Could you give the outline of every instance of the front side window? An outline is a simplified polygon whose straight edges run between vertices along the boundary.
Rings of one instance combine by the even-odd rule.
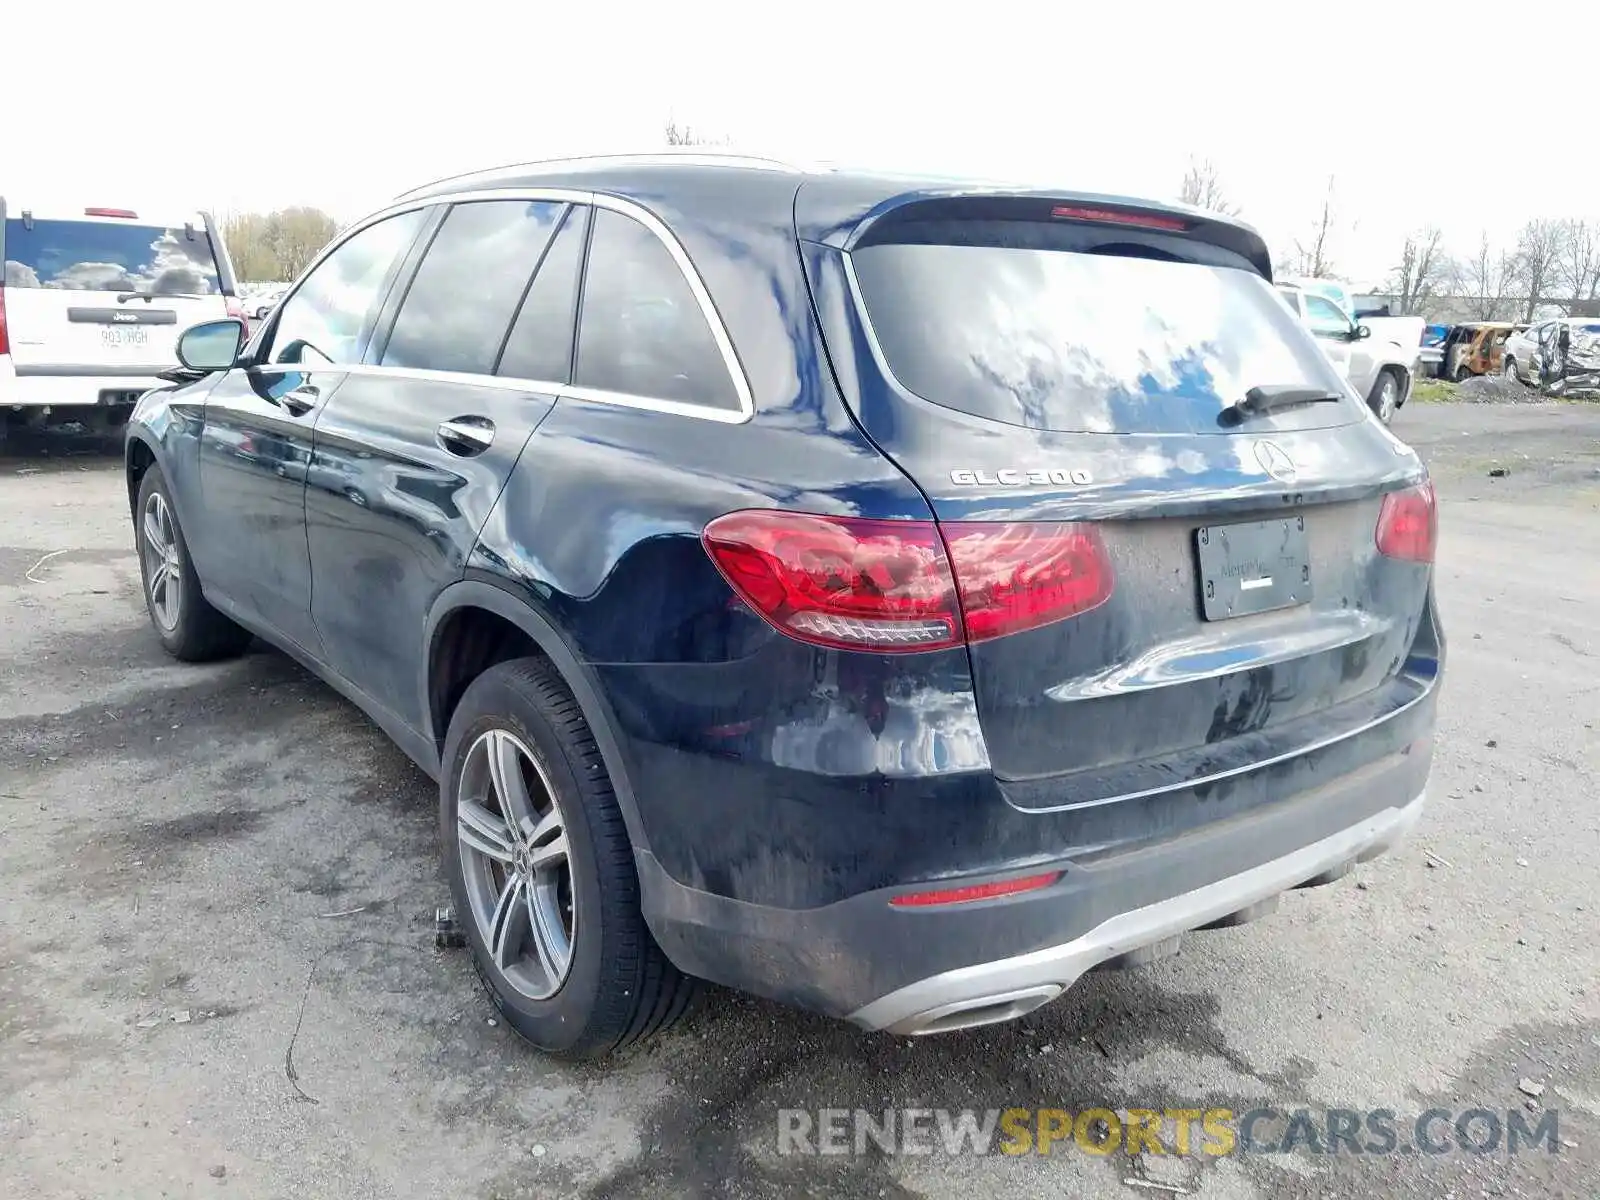
[[[364,228],[344,242],[319,263],[280,307],[268,357],[273,363],[354,364],[360,361],[362,332],[383,298],[383,287],[396,260],[409,249],[424,221],[424,210],[418,209],[395,215]]]
[[[1350,327],[1349,320],[1334,303],[1320,296],[1306,295],[1307,323],[1315,335],[1321,337],[1342,337],[1348,334]]]
[[[218,294],[221,289],[215,253],[207,232],[202,226],[173,227],[109,219],[100,221],[8,218],[4,224],[4,283],[7,287],[178,296]]]
[[[535,269],[568,206],[564,202],[515,200],[461,203],[452,207],[421,263],[403,301],[381,360],[381,365],[485,374],[492,373],[507,331]]]
[[[739,409],[739,397],[706,318],[679,266],[661,240],[640,222],[606,209],[595,210],[579,326],[574,383],[581,387],[728,410]]]

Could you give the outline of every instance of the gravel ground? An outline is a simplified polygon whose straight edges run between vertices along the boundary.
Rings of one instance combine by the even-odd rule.
[[[446,895],[436,863],[435,789],[352,708],[271,649],[204,669],[169,663],[146,626],[117,459],[29,453],[0,460],[0,830],[0,1195],[20,1197],[867,1197],[1360,1197],[1595,1196],[1600,1173],[1599,807],[1600,735],[1600,405],[1411,405],[1395,423],[1431,460],[1444,502],[1438,592],[1452,648],[1429,811],[1411,842],[1333,887],[1291,895],[1268,921],[1189,939],[1181,957],[1139,971],[1097,974],[1022,1023],[906,1043],[718,991],[673,1033],[607,1064],[577,1068],[545,1062],[496,1023],[462,953],[434,949],[431,914]],[[1559,1114],[1558,1153],[1157,1156],[778,1156],[775,1138],[780,1107],[1258,1107],[1394,1109],[1406,1119],[1431,1107]]]

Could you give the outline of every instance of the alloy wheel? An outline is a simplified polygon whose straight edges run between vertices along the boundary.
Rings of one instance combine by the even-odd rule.
[[[177,628],[181,607],[182,564],[170,507],[162,492],[152,491],[147,500],[141,520],[141,534],[147,586],[152,614],[160,627],[169,633]]]
[[[457,794],[457,834],[464,880],[473,920],[495,966],[513,988],[529,1000],[546,1000],[560,989],[571,969],[577,917],[565,822],[556,793],[534,754],[515,733],[497,728],[486,731],[473,742],[464,759]]]

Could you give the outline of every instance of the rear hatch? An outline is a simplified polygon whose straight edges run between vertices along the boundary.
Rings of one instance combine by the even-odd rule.
[[[150,375],[176,364],[177,335],[195,322],[227,316],[231,277],[201,217],[174,223],[143,220],[129,210],[87,210],[83,216],[65,219],[36,216],[11,206],[3,223],[5,304],[11,354],[18,373],[93,375],[100,371],[113,375],[148,368]]]
[[[1021,806],[1090,804],[1275,759],[1352,731],[1415,698],[1417,686],[1397,681],[1429,604],[1432,496],[1417,458],[1373,420],[1264,278],[1266,251],[1251,231],[1185,215],[1027,198],[913,202],[888,212],[834,245],[807,245],[807,267],[841,386],[868,436],[921,487],[942,527],[961,593],[1016,598],[1005,621],[967,633],[982,728],[993,768]],[[1231,407],[1261,387],[1286,404],[1244,414]]]

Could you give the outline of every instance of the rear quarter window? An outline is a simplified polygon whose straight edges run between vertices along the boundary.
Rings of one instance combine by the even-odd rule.
[[[5,284],[9,287],[82,291],[137,292],[159,295],[209,295],[221,292],[217,262],[209,236],[203,226],[171,227],[120,221],[87,221],[8,218],[5,222]]]
[[[1252,270],[1135,253],[1067,250],[1022,245],[886,244],[856,249],[851,258],[863,306],[886,364],[900,385],[929,402],[978,417],[1031,428],[1083,432],[1227,432],[1218,415],[1255,385],[1311,386],[1346,398],[1344,402],[1283,410],[1254,428],[1307,428],[1346,424],[1362,416],[1339,376],[1271,285]]]

